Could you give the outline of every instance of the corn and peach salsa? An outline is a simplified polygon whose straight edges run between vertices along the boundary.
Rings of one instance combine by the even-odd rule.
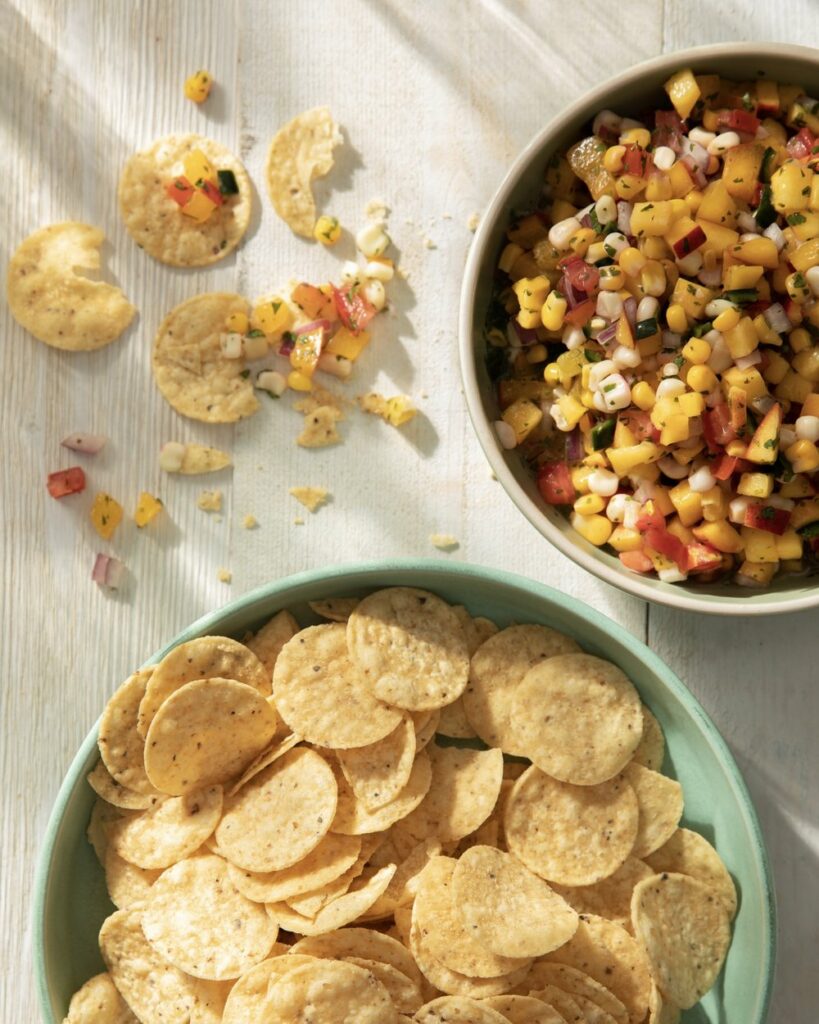
[[[778,572],[808,572],[819,565],[819,105],[799,86],[764,80],[742,84],[682,69],[664,85],[673,109],[656,109],[637,121],[604,109],[593,120],[592,133],[549,162],[542,204],[510,226],[498,263],[498,289],[486,323],[488,362],[502,412],[494,427],[502,447],[517,450],[536,473],[540,494],[551,505],[568,506],[573,529],[593,545],[612,548],[626,568],[670,582],[715,580],[730,576],[745,586],[766,586]]]

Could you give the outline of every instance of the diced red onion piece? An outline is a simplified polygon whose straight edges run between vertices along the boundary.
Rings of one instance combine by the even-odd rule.
[[[632,295],[623,301],[623,311],[628,322],[633,331],[636,325],[637,303],[636,299]]]
[[[585,455],[582,436],[581,432],[576,428],[566,436],[565,447],[565,453],[567,461],[571,463],[580,461]]]
[[[107,568],[110,561],[110,557],[101,553],[97,553],[91,576],[93,581],[100,585],[105,585]]]
[[[615,339],[617,330],[617,324],[613,323],[604,328],[596,337],[595,340],[601,345],[606,346]]]
[[[99,553],[96,556],[91,579],[99,585],[114,590],[118,590],[124,580],[127,571],[125,566],[119,559]]]
[[[290,355],[294,348],[295,344],[295,335],[289,332],[284,334],[279,346],[279,355],[286,357]]]
[[[320,319],[297,327],[293,328],[293,333],[297,335],[301,334],[310,333],[321,328],[324,331],[328,331],[332,325],[328,319]]]
[[[109,439],[104,435],[100,435],[80,433],[72,433],[67,436],[61,441],[61,445],[71,450],[87,454],[96,454],[100,452]]]

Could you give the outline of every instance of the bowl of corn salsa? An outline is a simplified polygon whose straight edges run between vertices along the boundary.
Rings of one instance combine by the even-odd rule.
[[[760,614],[795,610],[819,604],[819,51],[789,45],[735,44],[680,51],[632,68],[583,97],[553,120],[523,151],[505,178],[482,220],[467,263],[461,299],[461,364],[470,416],[499,481],[534,526],[567,556],[604,580],[643,598],[686,609],[727,614]]]

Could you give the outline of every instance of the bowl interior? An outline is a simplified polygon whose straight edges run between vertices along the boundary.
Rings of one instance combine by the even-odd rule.
[[[361,595],[382,586],[407,585],[430,589],[452,603],[464,603],[473,614],[486,615],[503,627],[514,621],[546,623],[575,637],[585,650],[612,660],[628,674],[662,725],[668,743],[664,770],[681,781],[685,794],[684,823],[703,833],[718,849],[737,884],[741,901],[724,973],[700,1006],[684,1014],[683,1020],[725,1024],[726,1020],[763,1024],[772,984],[774,952],[774,912],[772,882],[757,818],[736,763],[707,715],[673,673],[639,641],[610,621],[585,609],[580,603],[532,581],[494,571],[431,562],[345,568],[305,574],[263,588],[195,623],[150,660],[154,662],[176,643],[210,632],[241,636],[286,606],[305,625],[317,621],[306,602],[323,597]],[[72,993],[92,974],[103,968],[97,947],[98,926],[113,909],[108,899],[102,871],[84,835],[94,796],[84,777],[97,760],[96,726],[90,733],[69,769],[54,809],[39,864],[35,890],[34,946],[42,1010],[47,1024],[60,1024]]]
[[[819,92],[819,51],[802,47],[732,44],[730,48],[714,45],[669,55],[635,67],[592,91],[547,125],[521,154],[507,174],[484,217],[470,252],[461,299],[461,363],[470,415],[482,445],[502,485],[530,522],[565,554],[601,578],[643,598],[693,610],[717,612],[771,613],[819,603],[819,579],[815,576],[781,576],[763,591],[745,588],[729,583],[673,585],[626,571],[615,555],[591,545],[573,530],[565,516],[542,500],[531,474],[514,451],[506,452],[498,443],[491,425],[499,416],[495,386],[487,373],[484,325],[493,289],[495,268],[512,212],[530,209],[541,193],[545,169],[552,155],[562,153],[587,130],[597,111],[606,108],[635,117],[669,103],[662,84],[674,70],[690,66],[696,71],[712,71],[742,81],[766,77],[785,82],[801,82],[812,96]]]

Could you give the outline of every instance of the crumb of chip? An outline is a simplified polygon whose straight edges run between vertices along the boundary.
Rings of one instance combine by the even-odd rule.
[[[473,211],[468,217],[467,222],[467,227],[469,231],[474,232],[476,231],[480,221],[480,217],[477,212]]]
[[[326,503],[329,493],[327,489],[320,487],[301,486],[290,488],[289,493],[306,508],[313,514],[320,506]]]
[[[223,521],[223,516],[220,514],[216,514],[213,518],[215,523],[222,523]]]
[[[376,393],[370,393],[357,397],[358,405],[364,412],[381,417],[386,422],[395,427],[401,426],[416,416],[417,410],[409,397],[402,395],[398,395],[388,398]]]
[[[402,267],[397,267],[396,272],[397,276],[404,280],[409,280],[410,272]]]
[[[295,525],[300,526],[305,524],[305,521],[303,517],[299,516],[298,516],[294,518],[293,523]]]
[[[432,545],[438,549],[443,550],[453,550],[459,547],[459,542],[454,535],[433,533],[429,535],[429,540]]]
[[[498,479],[495,472],[491,467],[489,470],[489,476],[491,480],[496,481]]]
[[[255,516],[251,514],[248,514],[243,517],[241,525],[244,529],[249,530],[256,529],[259,525],[258,521]]]
[[[209,512],[220,512],[222,507],[222,499],[223,495],[221,490],[203,490],[200,494],[197,500],[197,505],[201,510]]]
[[[232,581],[232,572],[224,568],[220,568],[217,572],[217,577],[219,581],[225,584],[230,584]]]
[[[331,406],[320,406],[305,417],[305,428],[295,441],[300,447],[315,448],[327,446],[338,443],[342,440],[336,429],[336,423],[341,417],[339,410]]]
[[[386,220],[389,212],[389,208],[383,199],[373,198],[367,204],[365,208],[365,214],[370,219],[381,221]]]
[[[305,414],[309,414],[324,406],[336,409],[339,414],[338,419],[343,419],[342,408],[347,400],[333,392],[316,384],[312,391],[294,403],[294,409]]]
[[[436,244],[430,237],[425,237],[423,240],[423,244],[425,248],[432,250],[437,248]]]

